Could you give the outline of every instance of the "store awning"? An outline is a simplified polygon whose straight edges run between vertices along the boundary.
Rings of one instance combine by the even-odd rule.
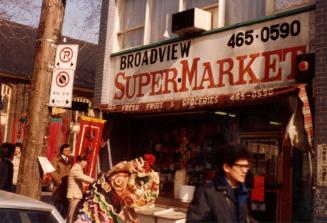
[[[106,104],[102,104],[98,107],[104,112],[113,113],[126,113],[130,114],[149,113],[158,113],[187,111],[202,110],[213,108],[237,105],[245,105],[249,103],[258,102],[279,96],[294,93],[298,90],[301,85],[294,84],[286,87],[266,88],[243,92],[239,92],[232,94],[223,95],[219,94],[215,95],[210,95],[202,97],[195,97],[185,98],[178,100],[158,101],[143,103],[128,104],[114,105]]]
[[[263,102],[281,96],[289,95],[289,105],[292,111],[292,115],[287,126],[285,133],[285,138],[292,147],[299,149],[313,152],[312,148],[313,136],[313,125],[309,102],[305,88],[305,84],[293,84],[288,86],[282,87],[268,88],[260,89],[244,92],[238,92],[233,94],[223,95],[211,95],[203,97],[198,97],[186,98],[179,100],[163,101],[159,101],[144,103],[113,105],[106,104],[100,105],[100,109],[104,112],[113,113],[138,114],[171,113],[193,111],[200,111],[220,108],[225,107],[237,106]]]

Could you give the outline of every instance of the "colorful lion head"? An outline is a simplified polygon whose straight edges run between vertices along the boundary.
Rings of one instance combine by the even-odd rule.
[[[153,155],[148,154],[143,157],[129,161],[123,161],[117,164],[110,170],[100,176],[96,183],[92,185],[92,189],[89,196],[86,199],[80,212],[78,217],[80,221],[78,222],[84,222],[88,220],[88,222],[117,222],[117,218],[121,215],[123,209],[126,208],[128,209],[136,207],[143,207],[154,203],[159,194],[159,177],[157,172],[152,169],[152,166],[155,160]]]

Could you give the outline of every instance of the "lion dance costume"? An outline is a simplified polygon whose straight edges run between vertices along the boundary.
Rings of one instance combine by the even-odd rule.
[[[159,193],[159,178],[158,173],[152,169],[152,166],[155,161],[155,157],[150,154],[145,154],[144,158],[139,158],[129,161],[123,161],[117,164],[110,170],[102,175],[92,186],[88,196],[87,195],[78,214],[75,222],[80,223],[106,223],[139,222],[134,210],[134,208],[147,206],[153,204]]]

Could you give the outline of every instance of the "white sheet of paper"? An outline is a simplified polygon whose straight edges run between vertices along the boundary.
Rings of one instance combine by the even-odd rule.
[[[55,169],[47,158],[48,157],[39,156],[38,159],[42,169],[43,169],[44,173],[49,173],[55,171]]]

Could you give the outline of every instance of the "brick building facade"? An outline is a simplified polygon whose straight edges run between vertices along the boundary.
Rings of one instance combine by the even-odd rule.
[[[315,96],[315,124],[314,133],[315,148],[317,149],[317,153],[319,153],[318,147],[321,148],[323,147],[326,148],[327,140],[327,19],[326,15],[327,11],[327,2],[322,0],[317,0],[315,13],[316,17],[315,26],[315,38],[313,42],[316,60],[315,58],[316,65],[315,78],[314,92]],[[313,208],[314,222],[327,222],[327,185],[322,186],[318,175],[315,179],[314,206]],[[326,160],[317,159],[315,165],[315,173],[322,166],[326,167]]]

